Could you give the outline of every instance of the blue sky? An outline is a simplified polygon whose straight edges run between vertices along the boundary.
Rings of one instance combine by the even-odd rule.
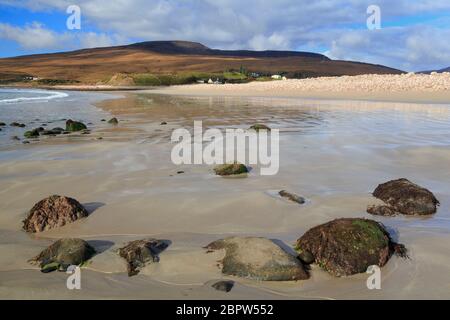
[[[81,48],[116,45],[153,40],[185,40],[201,42],[209,47],[225,49],[282,50],[296,50],[320,52],[334,59],[353,60],[387,65],[408,71],[438,69],[450,66],[450,0],[314,0],[178,0],[75,0],[0,0],[0,58],[28,54],[73,50]],[[68,5],[78,5],[81,10],[81,30],[67,30],[66,25]],[[368,5],[378,5],[381,11],[381,30],[369,30],[366,25]]]

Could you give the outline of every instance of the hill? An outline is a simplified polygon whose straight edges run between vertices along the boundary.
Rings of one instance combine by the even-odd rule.
[[[133,79],[143,79],[142,84],[153,84],[150,77],[157,77],[160,84],[166,84],[162,76],[178,76],[182,84],[185,78],[191,80],[214,75],[222,75],[224,71],[245,69],[247,73],[257,73],[262,75],[283,74],[289,77],[301,78],[323,76],[400,73],[401,71],[383,66],[364,63],[332,60],[323,55],[314,53],[290,51],[275,51],[223,50],[211,49],[199,43],[182,41],[153,41],[122,46],[86,49],[68,52],[24,56],[0,59],[0,81],[7,82],[13,82],[26,77],[36,77],[42,79],[43,84],[60,84],[74,82],[86,84],[106,83],[112,79],[117,79],[120,74],[131,75]]]
[[[427,74],[431,74],[433,72],[441,73],[446,72],[450,72],[450,67],[442,69],[438,70],[434,70],[426,71],[418,72],[420,73]]]

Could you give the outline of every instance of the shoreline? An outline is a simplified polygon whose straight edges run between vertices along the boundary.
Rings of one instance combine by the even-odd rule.
[[[221,96],[232,97],[291,98],[319,100],[340,100],[365,101],[446,104],[450,102],[450,73],[427,74],[376,75],[372,74],[355,76],[325,77],[260,82],[256,81],[243,84],[223,84],[219,85],[209,84],[201,84],[179,85],[163,87],[122,86],[98,85],[68,85],[46,86],[1,86],[7,88],[28,89],[32,88],[50,90],[113,92],[135,92],[182,96],[197,96],[202,97],[206,96],[217,97]]]

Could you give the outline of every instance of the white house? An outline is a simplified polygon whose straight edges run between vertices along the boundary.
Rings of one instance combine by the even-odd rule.
[[[275,80],[281,80],[282,78],[282,76],[280,75],[272,75],[271,78]]]

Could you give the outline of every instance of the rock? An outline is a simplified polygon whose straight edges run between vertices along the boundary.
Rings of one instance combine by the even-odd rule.
[[[12,140],[20,141],[21,139],[17,136],[12,136],[11,139]]]
[[[177,171],[177,174],[184,174],[186,172],[182,171]]]
[[[69,119],[69,120],[66,121],[66,131],[73,132],[79,131],[87,129],[86,125],[81,122],[74,121]]]
[[[67,224],[88,216],[88,212],[77,200],[63,196],[54,195],[40,201],[36,204],[33,207],[30,211],[27,218],[22,222],[24,223],[23,228],[25,231],[35,233],[49,230],[57,227],[61,227]]]
[[[39,264],[43,273],[51,272],[57,270],[61,270],[65,271],[71,265],[81,265],[92,257],[96,252],[94,248],[90,246],[87,242],[81,239],[64,238],[57,241],[44,250],[37,256],[28,261],[35,264]]]
[[[371,220],[356,218],[341,218],[315,227],[306,232],[302,237],[297,240],[296,250],[299,254],[300,259],[305,260],[309,263],[315,262],[323,269],[336,276],[347,276],[366,272],[369,266],[374,265],[381,267],[385,265],[393,253],[397,253],[402,256],[406,256],[406,249],[401,245],[394,243],[391,239],[389,234],[381,224],[375,221]]]
[[[254,125],[253,125],[248,129],[253,130],[254,130],[258,132],[261,130],[263,130],[272,131],[270,130],[272,129],[267,126],[263,124],[256,124]]]
[[[118,119],[114,117],[114,118],[111,119],[107,122],[110,124],[117,125],[119,123]]]
[[[40,134],[38,129],[34,129],[30,131],[26,131],[24,134],[24,137],[30,139],[34,138],[39,137]]]
[[[65,130],[62,128],[56,127],[58,128],[54,128],[50,130],[44,130],[40,133],[43,135],[58,135],[62,134]]]
[[[231,291],[234,286],[234,281],[218,281],[212,285],[213,288],[219,291],[227,292],[227,293]]]
[[[432,192],[411,182],[406,179],[400,179],[387,182],[378,186],[373,193],[373,196],[385,202],[385,205],[377,206],[369,206],[367,210],[368,213],[376,215],[391,216],[398,213],[406,215],[430,215],[436,213],[439,202],[435,197]]]
[[[162,121],[160,125],[167,125],[167,122],[163,121],[163,123]]]
[[[307,201],[304,198],[295,194],[288,192],[284,190],[283,190],[279,192],[279,194],[280,196],[289,200],[295,202],[299,204],[303,204]]]
[[[30,142],[28,141],[24,141],[21,143],[26,144],[30,144]]]
[[[26,125],[21,123],[15,122],[14,122],[10,124],[10,126],[15,127],[20,127],[22,128],[26,126]]]
[[[280,281],[303,280],[310,278],[299,259],[289,254],[269,239],[252,237],[245,238],[239,237],[232,237],[210,243],[206,248],[210,250],[225,250],[225,256],[222,262],[222,272],[227,275],[232,275],[255,280],[270,281]]]
[[[248,170],[246,166],[242,164],[238,163],[233,163],[235,164],[227,164],[216,166],[214,169],[216,175],[225,176],[236,175],[246,173],[248,173]]]
[[[101,122],[106,122],[106,119],[101,119]]]
[[[0,122],[0,126],[6,126],[6,123],[2,122]]]
[[[169,246],[164,241],[153,239],[144,239],[130,242],[124,247],[119,249],[119,255],[127,261],[127,270],[130,277],[138,274],[145,265],[149,263],[158,262],[159,260],[158,254],[167,248]]]

